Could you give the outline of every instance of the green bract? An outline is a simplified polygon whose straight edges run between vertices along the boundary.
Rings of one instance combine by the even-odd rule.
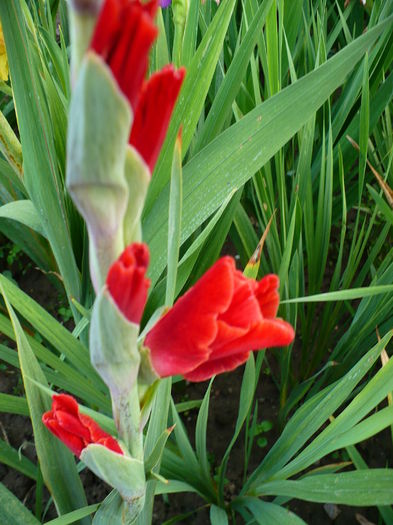
[[[130,106],[118,88],[112,75],[102,60],[93,53],[88,53],[82,63],[70,106],[67,155],[67,187],[72,198],[86,222],[90,239],[90,264],[92,280],[96,290],[100,289],[104,282],[109,267],[123,249],[123,221],[128,199],[128,189],[124,173],[125,158],[132,117]]]
[[[92,313],[90,332],[90,355],[92,363],[111,391],[112,395],[124,395],[130,392],[136,380],[140,361],[140,357],[137,347],[137,342],[139,326],[127,320],[115,304],[107,289],[103,288],[95,301]]]
[[[150,173],[148,167],[139,154],[131,145],[126,148],[125,172],[125,176],[128,188],[129,199],[123,223],[124,233],[124,241],[125,247],[133,242],[140,242],[142,237],[141,230],[140,220],[150,180]]]
[[[132,523],[143,507],[145,491],[145,479],[144,466],[142,461],[123,455],[114,452],[101,445],[91,444],[82,451],[81,460],[99,477],[113,487],[118,490],[124,501],[124,510],[122,514],[128,514],[127,519],[124,523]]]

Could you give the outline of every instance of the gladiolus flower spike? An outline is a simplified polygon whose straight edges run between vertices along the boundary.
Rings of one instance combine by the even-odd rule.
[[[181,373],[189,381],[204,381],[216,374],[232,370],[244,363],[248,359],[250,351],[275,346],[286,346],[294,340],[294,330],[290,324],[276,317],[279,302],[278,288],[279,282],[277,275],[267,275],[258,282],[245,276],[236,269],[234,260],[230,257],[222,257],[204,275],[156,324],[146,336],[144,345],[150,352],[151,365],[158,376],[164,377]]]
[[[158,5],[158,0],[143,2],[139,0],[105,0],[95,28],[90,47],[92,51],[100,55],[110,68],[121,90],[128,100],[133,111],[134,119],[129,141],[140,154],[152,173],[166,134],[172,112],[180,90],[185,73],[184,67],[177,70],[172,66],[166,66],[146,81],[145,78],[148,67],[149,51],[157,35],[157,29],[153,21]]]
[[[100,428],[98,424],[91,418],[85,415],[79,413],[78,403],[72,396],[63,394],[53,395],[52,402],[52,410],[43,414],[42,419],[45,426],[57,437],[79,458],[84,448],[91,444],[96,444],[104,446],[112,451],[123,455],[123,452],[115,439]]]
[[[149,253],[147,245],[142,243],[133,243],[125,249],[118,259],[111,266],[108,273],[106,283],[111,296],[119,309],[131,323],[139,324],[142,316],[147,297],[147,294],[150,282],[145,276],[149,262]]]

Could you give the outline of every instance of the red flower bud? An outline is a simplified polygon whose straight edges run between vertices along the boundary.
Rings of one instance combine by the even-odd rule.
[[[185,68],[175,69],[172,65],[168,65],[158,72],[152,75],[148,81],[144,84],[136,110],[133,124],[130,136],[130,144],[135,147],[149,167],[151,173],[152,173],[166,135],[172,112],[178,96],[185,74]]]
[[[109,291],[114,301],[120,310],[129,321],[138,325],[142,316],[147,297],[150,280],[145,277],[149,262],[149,251],[147,245],[142,243],[133,243],[126,248],[118,259],[111,266],[108,273],[106,283]]]
[[[101,56],[108,65],[117,81],[121,90],[130,102],[131,108],[135,111],[139,94],[147,72],[149,51],[157,35],[157,30],[153,21],[158,5],[157,0],[151,0],[145,3],[138,0],[105,0],[96,24],[90,47],[94,51]]]
[[[234,261],[231,257],[223,257],[183,296],[174,305],[157,323],[147,335],[144,344],[150,351],[150,357],[153,368],[160,377],[181,374],[190,381],[203,381],[219,373],[232,370],[247,360],[251,351],[268,347],[289,345],[294,337],[294,330],[290,324],[276,317],[279,301],[278,289],[279,281],[277,275],[268,275],[258,282],[245,276],[236,269]]]
[[[91,444],[98,444],[106,447],[116,453],[123,454],[118,442],[111,436],[101,429],[97,423],[91,418],[85,415],[79,413],[79,409],[78,404],[72,396],[64,394],[54,395],[52,399],[52,410],[43,414],[42,419],[45,426],[69,448],[79,458],[84,448]]]
[[[153,20],[158,6],[158,0],[152,0],[145,2],[138,0],[105,0],[95,28],[90,47],[95,52],[100,55],[110,68],[121,90],[128,100],[134,113],[134,119],[129,141],[140,154],[152,172],[164,140],[173,109],[179,93],[185,73],[185,68],[177,70],[171,65],[152,75],[149,80],[145,81],[148,64],[149,52],[158,32]]]

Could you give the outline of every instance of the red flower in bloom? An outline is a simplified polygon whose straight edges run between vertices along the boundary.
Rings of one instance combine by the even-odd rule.
[[[174,305],[157,323],[147,335],[144,343],[150,350],[151,363],[157,374],[162,377],[179,374],[191,381],[203,381],[218,373],[232,370],[247,360],[251,350],[290,344],[294,337],[294,330],[290,324],[276,317],[279,301],[278,290],[279,282],[277,275],[267,275],[259,282],[245,277],[240,271],[236,270],[234,260],[230,257],[224,257],[215,263],[211,269],[183,296]]]
[[[94,420],[87,416],[79,413],[78,405],[76,401],[72,396],[64,394],[54,395],[52,399],[52,410],[43,414],[42,420],[46,427],[68,447],[79,458],[84,448],[91,444],[97,444],[102,445],[115,452],[123,455],[123,453],[117,441],[111,436],[102,430]]]
[[[138,325],[142,316],[147,297],[147,294],[150,282],[145,276],[149,262],[149,253],[147,245],[142,243],[133,243],[126,248],[118,259],[111,266],[108,273],[106,283],[109,291],[114,301],[120,310],[129,321]]]
[[[149,51],[157,35],[157,29],[153,22],[158,5],[158,0],[151,0],[145,3],[140,0],[105,0],[103,5],[93,35],[90,48],[102,57],[110,68],[121,90],[128,99],[134,114],[134,121],[130,137],[130,142],[138,151],[152,172],[166,134],[171,115],[180,90],[185,73],[184,67],[177,71],[170,65],[152,76],[146,83],[145,78],[148,66],[148,59]]]

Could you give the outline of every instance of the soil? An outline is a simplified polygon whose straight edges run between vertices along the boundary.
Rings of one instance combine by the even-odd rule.
[[[222,375],[216,378],[212,388],[208,423],[207,446],[210,454],[213,470],[218,464],[232,436],[236,419],[243,371],[243,367],[232,373]],[[64,316],[59,315],[59,310],[65,303],[54,283],[22,255],[10,263],[4,255],[0,262],[0,270],[9,272],[21,288],[61,320]],[[286,506],[310,525],[324,525],[377,524],[379,517],[377,508],[357,508],[342,506],[327,506],[294,500]],[[263,420],[272,422],[272,428],[261,435],[261,440],[254,447],[249,466],[249,473],[257,466],[280,434],[278,422],[278,391],[268,368],[264,366],[257,392],[259,404],[259,422]],[[196,525],[209,523],[209,509],[201,498],[192,494],[178,494],[157,497],[154,509],[153,524],[160,525],[178,515],[189,514],[175,522]],[[0,437],[16,449],[20,448],[29,459],[36,461],[34,443],[30,421],[25,417],[8,414],[0,414]],[[34,512],[35,504],[35,483],[16,471],[0,463],[0,481]],[[392,442],[390,432],[386,430],[371,440],[358,446],[359,451],[370,467],[385,467],[391,460],[391,450]],[[229,482],[227,488],[227,499],[231,498],[239,492],[243,480],[244,436],[241,435],[231,454],[227,475]],[[23,395],[23,388],[18,371],[9,365],[2,365],[0,371],[0,392]],[[173,393],[176,402],[203,398],[208,383],[192,384],[182,382],[174,385]],[[110,489],[86,470],[82,476],[89,504],[101,501]],[[192,410],[181,415],[191,440],[194,434],[197,411]],[[46,512],[45,521],[57,516],[52,504]],[[320,464],[333,463],[344,460],[342,456],[332,456]],[[274,369],[274,359],[268,358]],[[48,501],[48,493],[43,500]],[[239,518],[238,523],[245,523]],[[335,518],[328,517],[337,514]]]

